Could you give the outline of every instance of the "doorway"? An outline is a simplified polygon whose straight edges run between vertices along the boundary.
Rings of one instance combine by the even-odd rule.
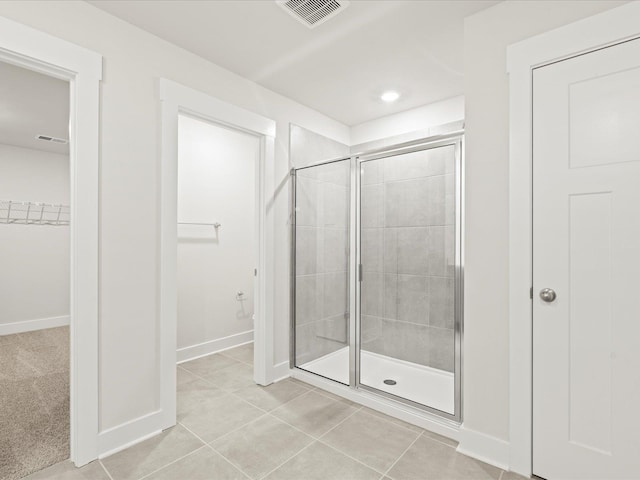
[[[260,157],[260,141],[256,136],[181,114],[178,121],[178,294],[178,312],[177,359],[179,363],[253,342],[254,286],[256,263],[256,198],[255,191],[257,168]]]
[[[640,288],[637,272],[640,268],[640,198],[638,187],[640,179],[640,144],[637,134],[640,129],[640,40],[632,40],[538,68],[533,73],[533,473],[544,478],[633,478],[640,469],[637,447],[640,443],[640,417],[636,408],[640,400],[640,351],[638,347],[640,307],[635,299]]]
[[[69,82],[0,61],[0,101],[3,107],[0,125],[0,247],[3,268],[0,277],[0,403],[0,429],[4,448],[0,468],[0,477],[8,479],[19,478],[69,458],[70,454],[70,309],[70,268],[69,123],[70,93]]]
[[[161,215],[160,248],[160,314],[161,318],[160,339],[160,411],[162,430],[176,425],[176,392],[178,313],[178,243],[179,221],[214,225],[183,225],[179,228],[199,229],[198,235],[207,235],[206,243],[221,240],[226,231],[224,222],[214,218],[198,219],[180,218],[178,214],[178,184],[179,122],[182,115],[232,132],[236,135],[247,135],[255,138],[259,146],[259,157],[254,167],[255,213],[253,255],[255,267],[253,273],[253,378],[258,385],[270,385],[275,379],[273,360],[273,284],[274,268],[272,256],[266,254],[273,245],[273,210],[266,193],[267,180],[273,180],[273,163],[275,152],[275,122],[269,119],[217,99],[211,96],[162,78],[159,87],[162,115]],[[242,287],[233,286],[236,311],[243,317],[247,317],[248,303]],[[233,225],[234,219],[230,216],[228,226]],[[226,208],[231,216],[233,210]],[[224,180],[217,177],[216,182]]]
[[[69,120],[66,138],[69,142],[69,226],[69,346],[69,374],[70,378],[69,407],[70,459],[79,467],[98,457],[98,385],[99,381],[98,368],[98,162],[99,84],[102,73],[102,57],[88,50],[4,18],[0,18],[0,61],[67,82],[69,89]],[[52,218],[43,211],[43,218]],[[82,317],[82,322],[73,321]]]

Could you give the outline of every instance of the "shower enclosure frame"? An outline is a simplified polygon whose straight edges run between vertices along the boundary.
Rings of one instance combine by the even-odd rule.
[[[377,396],[448,420],[460,425],[462,421],[463,333],[464,241],[464,130],[457,130],[453,132],[367,151],[291,169],[290,232],[291,236],[290,269],[291,280],[290,293],[290,368],[301,370],[313,375],[322,376],[296,366],[296,175],[298,171],[338,162],[350,161],[350,194],[348,239],[349,247],[348,255],[349,275],[348,289],[349,307],[348,313],[349,386],[330,378],[331,381],[350,389],[370,393]],[[361,289],[362,285],[361,244],[361,169],[362,163],[445,146],[454,146],[455,164],[455,251],[454,284],[455,297],[454,306],[454,410],[453,414],[360,383],[361,323]]]

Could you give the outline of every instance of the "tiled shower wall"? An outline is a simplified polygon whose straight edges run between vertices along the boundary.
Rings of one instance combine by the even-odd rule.
[[[361,255],[363,267],[361,298],[362,321],[361,330],[363,350],[452,372],[454,368],[455,181],[455,150],[453,145],[366,162],[362,164],[361,221]]]
[[[345,347],[348,343],[348,301],[349,297],[348,278],[349,183],[350,177],[349,160],[306,169],[298,170],[296,187],[296,364],[301,365]],[[348,156],[349,147],[292,124],[290,151],[292,163],[298,168],[321,161]]]

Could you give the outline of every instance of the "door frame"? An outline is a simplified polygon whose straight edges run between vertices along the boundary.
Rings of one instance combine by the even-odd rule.
[[[640,2],[632,2],[511,45],[507,49],[507,70],[510,88],[509,161],[509,365],[510,442],[509,447],[509,464],[510,470],[529,477],[533,472],[533,447],[532,358],[533,352],[532,335],[533,315],[530,291],[532,287],[533,259],[532,231],[533,211],[532,159],[533,69],[640,37]]]
[[[273,183],[274,167],[276,125],[275,121],[162,77],[159,81],[159,97],[161,105],[161,149],[160,227],[159,231],[160,247],[159,311],[160,315],[159,348],[160,404],[162,428],[166,429],[176,424],[177,313],[177,245],[178,115],[184,114],[258,137],[261,143],[260,159],[257,166],[256,199],[257,211],[255,255],[257,268],[257,288],[254,294],[254,355],[254,380],[261,385],[268,385],[274,381],[273,350],[274,334],[273,312],[274,308],[274,267],[273,255],[266,254],[274,247],[273,218],[273,208],[267,186]]]
[[[99,306],[98,271],[99,259],[99,123],[100,83],[102,76],[102,55],[0,16],[0,61],[18,66],[69,82],[70,88],[69,142],[70,198],[70,414],[70,458],[76,466],[83,466],[98,457],[99,413]]]
[[[290,213],[291,222],[290,235],[290,283],[290,368],[294,376],[298,375],[302,378],[311,378],[316,377],[334,383],[338,391],[348,389],[353,392],[369,394],[388,400],[388,405],[406,406],[420,413],[443,421],[456,428],[456,433],[462,421],[463,403],[462,392],[463,378],[464,270],[464,189],[465,166],[464,145],[465,132],[463,128],[449,132],[346,156],[318,162],[290,170],[291,184]],[[451,414],[434,408],[360,383],[359,375],[360,369],[361,284],[359,267],[361,263],[361,178],[360,171],[362,163],[446,146],[455,146],[455,274],[454,281],[456,294],[455,311],[454,344],[455,368],[454,394],[455,412]],[[348,323],[349,339],[349,385],[345,384],[334,379],[324,377],[296,366],[296,191],[297,171],[343,161],[350,161],[349,230],[349,244],[348,262],[349,268],[349,319]],[[451,431],[444,434],[451,437]],[[386,412],[392,415],[396,413]]]

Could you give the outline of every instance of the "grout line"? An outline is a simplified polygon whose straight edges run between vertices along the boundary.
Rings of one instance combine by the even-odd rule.
[[[183,424],[178,422],[183,427],[201,441],[214,452],[222,457],[235,468],[241,472],[245,477],[250,478],[242,469],[242,468],[213,447],[212,443],[220,440],[255,422],[268,416],[277,420],[310,438],[311,442],[303,448],[283,461],[274,468],[259,478],[263,479],[307,449],[315,443],[320,443],[381,475],[380,479],[384,478],[393,467],[399,460],[423,434],[423,432],[418,432],[398,424],[402,428],[417,434],[416,438],[389,468],[385,473],[355,458],[327,443],[322,439],[327,435],[357,413],[361,411],[370,416],[374,416],[364,410],[363,406],[355,403],[347,406],[354,408],[354,411],[324,433],[318,436],[305,432],[299,428],[291,424],[285,420],[276,416],[272,412],[295,400],[307,395],[313,391],[334,402],[341,403],[341,399],[332,398],[329,392],[325,392],[321,389],[315,389],[311,390],[304,386],[306,391],[294,397],[271,410],[267,410],[252,404],[235,392],[222,389],[221,390],[228,394],[233,396],[259,410],[265,413],[248,422],[243,424],[210,442],[207,442]],[[213,383],[198,375],[188,372],[210,384]],[[391,423],[396,426],[396,424],[384,418],[380,417],[381,420]],[[162,467],[161,469],[175,462],[175,461]],[[199,447],[196,451],[200,450],[203,447]]]
[[[271,470],[259,478],[259,480],[261,480],[267,477],[272,473],[277,470],[281,467],[300,454],[314,444],[317,443],[317,440],[313,440],[307,445],[303,448],[291,456]]]
[[[235,391],[229,391],[229,394],[234,396],[238,398],[242,401],[266,413],[270,413],[272,411],[277,409],[306,394],[312,390],[300,386],[306,390],[299,394],[271,409],[272,410],[267,410],[259,406],[255,405],[244,398],[239,394],[237,390]],[[284,379],[280,381],[287,381]],[[261,388],[267,388],[266,386]],[[278,383],[280,382],[275,382]]]
[[[402,453],[385,472],[384,475],[388,476],[391,478],[389,474],[389,473],[392,469],[409,450],[424,434],[425,433],[420,433],[414,440]]]
[[[178,425],[180,425],[182,427],[190,433],[199,440],[205,445],[207,445],[207,442],[202,438],[190,429],[180,422],[179,421],[175,424]]]
[[[114,480],[112,476],[108,470],[103,464],[101,459],[98,459],[98,462],[109,478],[110,480]]]
[[[142,480],[158,472],[175,463],[179,462],[179,461],[192,455],[206,447],[206,444],[205,444],[192,451],[187,454],[180,457],[147,474],[141,477],[139,477],[139,480]]]
[[[250,476],[241,469],[239,465],[236,464],[220,452],[215,449],[211,444],[206,444],[205,447],[207,447],[215,453],[221,457],[237,470],[248,479],[252,480]]]
[[[196,375],[196,373],[191,371],[188,367],[184,367],[192,362],[209,358],[217,355],[227,359],[228,360],[232,360],[235,362],[230,365],[225,365],[224,367],[216,368],[212,371],[216,372],[227,368],[232,367],[237,363],[245,363],[241,361],[227,356],[222,354],[222,352],[216,352],[214,353],[209,353],[205,355],[188,360],[184,362],[176,363],[176,367],[182,368],[188,372]]]
[[[246,365],[253,366],[253,362],[251,363],[245,361],[234,357],[226,353],[227,352],[236,348],[238,348],[241,346],[237,347],[234,347],[230,349],[228,349],[221,351],[215,353],[217,353],[226,357],[227,358],[235,360],[242,363]],[[248,345],[244,344],[240,346]]]
[[[408,423],[403,421],[404,420],[397,419],[381,412],[374,410],[369,407],[366,407],[369,411],[365,410],[364,405],[361,411],[365,414],[378,419],[382,420],[391,424],[402,428],[413,433],[422,434],[426,429],[412,425],[415,427],[420,428],[420,431],[416,431],[416,430],[401,424],[395,422],[386,418],[387,417],[406,423]],[[374,411],[381,415],[385,415],[385,418],[369,412]]]
[[[241,468],[225,456],[220,452],[215,449],[211,444],[207,442],[194,432],[185,426],[181,422],[179,424],[197,438],[204,443],[203,447],[208,447],[214,452],[219,455],[246,477],[250,479],[249,475],[244,472]],[[259,419],[264,417],[266,415],[263,415],[252,421],[242,425],[237,428],[218,438],[211,441],[214,442],[242,428],[247,425],[256,421]]]
[[[320,440],[330,433],[332,431],[341,425],[357,413],[362,409],[361,405],[360,408],[358,408],[334,426],[324,433],[318,437],[318,440]]]
[[[502,480],[503,476],[505,472],[506,471],[502,470],[498,479],[498,480]]]
[[[295,426],[291,424],[285,420],[275,415],[270,412],[267,412],[268,414],[277,420],[305,435],[311,437],[315,441],[319,441],[322,437],[341,424],[349,418],[360,410],[360,408],[358,408],[346,417],[333,427],[326,432],[319,436],[306,432]],[[306,393],[295,398],[299,398],[311,392],[306,392]],[[338,403],[338,401],[325,396],[336,403]]]
[[[417,434],[417,436],[388,469],[383,472],[355,458],[327,443],[323,438],[354,415],[361,411],[370,416],[376,416],[365,411],[364,406],[354,403],[348,406],[355,408],[355,410],[327,431],[318,436],[306,432],[275,415],[272,412],[295,400],[307,395],[313,391],[337,403],[341,403],[340,399],[331,398],[331,393],[318,388],[310,389],[294,397],[271,410],[266,410],[251,403],[246,400],[236,392],[216,387],[225,393],[233,396],[264,413],[255,419],[243,424],[208,443],[181,423],[179,424],[201,441],[213,451],[221,456],[245,476],[251,478],[242,469],[223,454],[215,449],[211,444],[218,441],[263,418],[269,416],[277,420],[312,439],[309,444],[263,475],[260,480],[271,474],[315,443],[320,443],[381,475],[380,479],[384,478],[396,464],[424,433],[424,431],[418,432],[402,425],[398,425],[385,418],[377,417],[385,421]],[[186,369],[189,373],[214,386],[212,382]],[[450,447],[452,446],[425,435],[429,439]],[[161,467],[164,468],[174,462]]]
[[[259,416],[239,425],[231,430],[219,436],[208,442],[203,439],[197,435],[181,423],[179,423],[188,430],[195,435],[206,444],[212,443],[222,439],[255,422],[265,417],[267,414],[266,412],[259,415]],[[248,404],[251,406],[253,405]],[[257,409],[260,410],[262,409]]]
[[[309,434],[297,428],[267,411],[259,407],[255,407],[265,413],[259,417],[239,426],[235,429],[213,440],[209,443],[205,442],[205,445],[212,449],[216,453],[221,456],[244,475],[248,478],[252,478],[248,474],[244,472],[240,466],[235,463],[221,452],[215,449],[212,444],[253,423],[268,416],[298,431],[311,438],[310,443],[302,449],[290,457],[260,478],[264,478],[274,470],[278,468],[305,449],[317,441],[317,437]],[[204,440],[182,424],[181,425],[199,439],[204,442]],[[305,395],[311,391],[307,391],[288,401],[291,401]],[[231,393],[246,403],[250,403],[238,395]]]
[[[440,435],[435,432],[430,431],[425,429],[424,437],[429,440],[432,441],[439,443],[442,445],[446,446],[455,450],[457,449],[457,445],[452,445],[448,443],[446,443],[436,438],[431,437],[428,433],[432,433],[438,435]]]
[[[383,477],[385,474],[384,472],[372,466],[367,464],[360,460],[350,455],[343,451],[342,451],[319,438],[318,442],[345,456],[358,463],[377,473],[380,473]]]
[[[183,367],[178,366],[180,367],[177,368],[181,368],[191,375],[203,381],[219,390],[220,390],[226,393],[230,393],[230,391],[224,388],[219,387],[213,382],[195,373],[190,371]],[[217,370],[215,370],[211,373],[219,372],[235,365],[231,365]]]

